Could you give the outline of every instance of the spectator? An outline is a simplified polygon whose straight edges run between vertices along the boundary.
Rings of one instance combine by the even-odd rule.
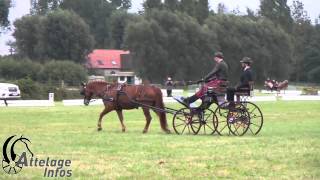
[[[166,82],[165,83],[166,88],[167,92],[167,97],[172,97],[172,91],[174,84],[171,78],[172,77],[168,77]]]

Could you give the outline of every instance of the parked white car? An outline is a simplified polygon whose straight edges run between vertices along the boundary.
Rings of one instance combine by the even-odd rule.
[[[0,83],[0,100],[15,99],[17,99],[21,97],[21,95],[20,90],[18,86],[14,84],[4,83]]]

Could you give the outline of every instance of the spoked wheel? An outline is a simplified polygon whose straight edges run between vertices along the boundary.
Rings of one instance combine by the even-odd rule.
[[[227,124],[230,131],[233,135],[240,136],[244,135],[247,131],[250,125],[250,117],[248,112],[244,105],[240,103],[237,103],[233,106],[235,107],[230,107],[229,110],[227,117]]]
[[[213,111],[209,109],[207,109],[199,113],[198,113],[194,115],[199,117],[197,117],[197,121],[193,121],[191,127],[192,131],[196,134],[199,134],[210,135],[214,134],[216,130],[215,127],[214,123],[214,119],[216,119],[215,115]]]
[[[257,135],[260,131],[263,125],[263,115],[259,107],[255,104],[254,103],[245,101],[246,102],[241,102],[244,106],[249,114],[250,120],[250,125],[248,131],[249,132],[254,135]]]
[[[176,133],[179,134],[197,134],[200,125],[199,121],[200,122],[197,115],[194,115],[192,114],[190,109],[186,108],[183,108],[176,112],[173,118],[173,127]]]
[[[228,106],[227,108],[228,102],[225,102],[217,107],[214,112],[214,125],[216,132],[220,135],[229,135],[231,134],[228,127],[227,123],[227,119],[229,111]]]
[[[22,165],[18,165],[17,162],[13,161],[8,162],[10,163],[6,162],[3,158],[2,163],[2,167],[4,171],[8,174],[16,174],[20,172],[22,168]],[[18,158],[16,158],[16,161],[20,160],[19,159],[19,157],[17,154]]]

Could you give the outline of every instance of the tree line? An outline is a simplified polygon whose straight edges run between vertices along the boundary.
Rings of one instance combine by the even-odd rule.
[[[261,83],[268,77],[280,80],[287,79],[298,82],[320,82],[320,26],[319,17],[313,24],[304,9],[303,3],[297,0],[293,1],[293,6],[289,7],[286,0],[261,0],[260,9],[256,12],[248,8],[245,14],[236,11],[226,12],[226,6],[219,3],[217,11],[209,10],[208,0],[199,1],[193,0],[147,0],[143,2],[144,11],[137,13],[127,13],[131,5],[131,0],[113,0],[109,1],[97,0],[31,0],[32,6],[30,14],[14,22],[15,30],[13,34],[16,40],[12,45],[15,50],[14,58],[19,60],[26,58],[35,63],[46,64],[48,60],[60,61],[65,60],[71,61],[76,64],[84,64],[86,55],[93,49],[108,49],[112,48],[130,50],[133,56],[134,68],[138,75],[155,83],[163,82],[166,77],[170,76],[177,80],[194,80],[199,79],[209,72],[214,64],[211,56],[217,51],[222,51],[230,68],[230,81],[237,82],[241,71],[239,62],[242,57],[247,56],[254,60],[253,66],[257,83]],[[1,16],[1,27],[5,27],[7,22],[5,16]],[[5,8],[0,7],[0,12]]]

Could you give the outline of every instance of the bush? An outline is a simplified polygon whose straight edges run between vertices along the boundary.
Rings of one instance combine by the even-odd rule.
[[[80,91],[78,90],[72,90],[64,88],[56,88],[54,92],[55,96],[55,101],[60,101],[64,99],[80,99],[84,98],[80,95]]]
[[[45,64],[42,71],[39,76],[39,78],[43,81],[57,81],[61,82],[62,80],[69,85],[77,85],[81,83],[79,82],[85,81],[87,78],[87,73],[85,69],[81,65],[74,63],[70,61],[52,61],[50,62]]]
[[[0,59],[0,76],[8,80],[13,80],[20,79],[25,77],[29,77],[33,80],[37,80],[39,73],[40,72],[42,67],[41,64],[34,62],[31,61],[27,59],[17,60],[9,58],[3,58],[5,59]]]
[[[21,95],[22,99],[43,99],[43,95],[41,86],[28,77],[28,78],[18,80],[17,83],[21,92]]]
[[[76,88],[71,89],[65,88],[57,87],[49,83],[50,84],[41,84],[36,82],[29,78],[25,78],[19,80],[15,82],[19,87],[21,92],[21,98],[25,100],[32,99],[40,99],[47,100],[48,98],[48,94],[50,93],[54,93],[54,100],[56,101],[60,101],[64,99],[80,99],[84,98],[80,95],[80,91]]]
[[[313,87],[306,87],[302,89],[302,95],[318,95],[318,89]]]
[[[87,72],[85,68],[81,65],[70,61],[52,61],[42,64],[26,59],[19,60],[11,58],[0,58],[0,78],[7,80],[16,80],[23,79],[27,77],[34,81],[48,83],[46,84],[51,84],[52,82],[56,84],[61,83],[62,81],[68,85],[78,85],[83,81],[87,81]]]

